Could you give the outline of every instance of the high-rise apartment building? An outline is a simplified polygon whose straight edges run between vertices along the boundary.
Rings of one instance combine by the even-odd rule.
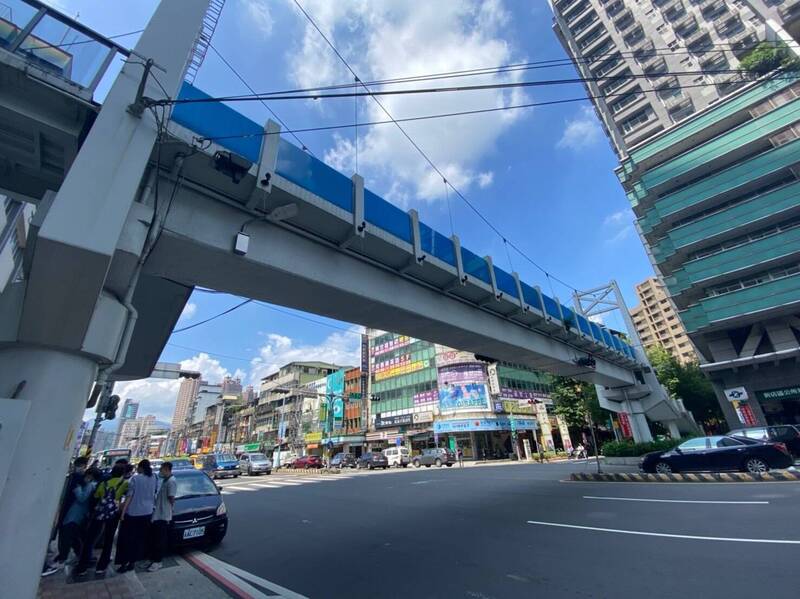
[[[192,407],[200,386],[207,383],[197,378],[183,378],[181,381],[176,402],[175,409],[171,423],[174,430],[186,424],[191,412]]]
[[[225,376],[222,383],[222,393],[226,395],[241,395],[243,390],[241,380],[240,378],[234,378],[230,376]]]
[[[737,71],[741,59],[762,40],[792,39],[780,25],[795,26],[800,16],[800,5],[794,0],[742,0],[735,2],[724,0],[550,0],[555,17],[554,30],[582,76],[587,79],[586,89],[618,154],[623,157],[631,148],[729,95],[744,83]]]
[[[640,304],[630,310],[633,321],[642,342],[645,348],[661,346],[682,363],[698,362],[697,356],[682,324],[673,307],[663,285],[656,277],[651,277],[636,286],[636,292]]]
[[[600,79],[587,84],[594,103],[621,161],[616,172],[636,216],[636,225],[654,267],[667,290],[731,426],[800,422],[800,375],[796,361],[800,353],[800,110],[800,83],[796,70],[773,70],[779,60],[756,60],[747,54],[758,40],[782,41],[763,47],[759,55],[784,53],[798,57],[799,0],[669,0],[560,0],[553,2],[556,30],[583,73]],[[703,69],[698,75],[671,75],[668,83],[648,61],[665,61],[664,71],[686,73]],[[742,59],[751,73],[714,73],[716,63],[738,68]],[[672,50],[647,58],[649,43]],[[600,45],[610,57],[594,55]],[[708,41],[698,42],[701,31]],[[649,76],[630,78],[628,73]]]

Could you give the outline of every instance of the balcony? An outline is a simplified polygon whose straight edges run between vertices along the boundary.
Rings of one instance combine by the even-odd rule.
[[[697,52],[706,48],[710,48],[712,46],[710,37],[708,31],[699,26],[697,30],[684,38],[684,42],[689,50],[693,52]]]
[[[788,24],[797,20],[800,16],[800,0],[785,0],[783,4],[779,7],[778,11],[781,18],[784,22],[784,24]]]
[[[747,226],[751,228],[766,220],[800,212],[800,182],[795,182],[755,196],[748,200],[684,225],[675,228],[669,231],[666,237],[652,247],[653,254],[657,262],[663,262],[680,249],[692,246]]]
[[[692,333],[714,326],[719,327],[732,325],[734,320],[746,316],[751,320],[755,319],[764,320],[770,316],[764,313],[778,309],[789,309],[800,301],[800,274],[771,281],[717,296],[703,299],[679,314],[688,333]]]
[[[610,35],[609,31],[601,23],[600,25],[591,30],[591,34],[587,36],[580,36],[583,38],[579,41],[575,40],[579,49],[585,53],[591,53],[604,42],[609,39]]]
[[[682,0],[672,0],[666,3],[661,6],[662,15],[667,19],[674,22],[682,15],[685,14],[686,10]]]
[[[627,21],[629,20],[633,21],[634,19],[633,14],[630,9],[626,9],[620,12],[612,18],[612,22],[615,27],[619,28],[621,24],[627,25]]]
[[[703,17],[707,20],[712,20],[728,12],[728,7],[725,0],[706,0],[700,4],[700,10]]]
[[[568,25],[570,25],[575,22],[579,20],[582,16],[586,15],[592,7],[590,2],[586,1],[582,4],[578,4],[574,5],[577,9],[568,11],[570,15],[564,15]]]
[[[673,31],[682,38],[685,38],[698,28],[698,24],[693,14],[688,14],[688,13],[673,23]]]
[[[685,263],[683,267],[675,271],[667,281],[672,294],[677,295],[696,285],[707,285],[716,280],[725,280],[738,275],[734,274],[757,266],[761,270],[769,267],[769,263],[800,252],[800,228],[796,228],[774,234],[752,242],[699,259]]]
[[[741,31],[729,37],[727,41],[731,46],[731,50],[738,59],[751,51],[758,41],[756,35],[750,30],[745,28]]]
[[[728,67],[728,63],[727,59],[722,51],[715,51],[713,52],[709,52],[701,55],[698,61],[700,66],[708,70],[720,70]]]
[[[692,107],[692,101],[690,97],[683,96],[681,93],[665,100],[664,104],[668,112],[672,113]]]
[[[796,140],[774,149],[766,151],[754,157],[708,176],[667,195],[659,197],[651,208],[639,222],[644,233],[650,232],[663,218],[700,205],[714,198],[745,188],[755,189],[760,180],[777,174],[800,161],[800,140]],[[646,196],[648,192],[642,184],[636,193],[639,200]],[[740,193],[748,193],[743,189]]]
[[[744,29],[744,24],[738,16],[732,16],[728,18],[715,20],[714,25],[716,30],[721,37],[729,37]]]
[[[581,2],[577,1],[569,2],[565,8],[560,8],[561,15],[568,23],[570,22],[592,4],[584,0]]]
[[[580,40],[587,33],[591,30],[593,25],[597,24],[599,18],[596,13],[592,13],[576,24],[575,28],[569,28],[576,42]]]
[[[643,60],[644,59],[653,54],[655,49],[653,41],[644,37],[643,39],[637,41],[629,46],[630,50],[636,57],[638,61],[640,55]]]
[[[640,63],[645,74],[649,77],[664,72],[667,68],[667,64],[665,58],[659,55],[652,55]]]

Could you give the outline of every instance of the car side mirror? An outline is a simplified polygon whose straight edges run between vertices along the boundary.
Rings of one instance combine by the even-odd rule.
[[[216,484],[215,485],[218,491],[222,491],[223,489],[222,485]]]
[[[674,450],[676,453],[681,454],[684,452],[678,447],[675,447]]]

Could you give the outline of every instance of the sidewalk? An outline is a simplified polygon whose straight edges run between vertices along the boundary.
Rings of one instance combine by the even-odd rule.
[[[147,572],[139,569],[119,575],[110,568],[104,578],[95,578],[93,570],[80,579],[72,580],[70,568],[52,575],[41,580],[37,597],[41,599],[137,599],[191,597],[193,599],[217,599],[229,595],[179,555],[164,557],[162,570],[154,573]]]

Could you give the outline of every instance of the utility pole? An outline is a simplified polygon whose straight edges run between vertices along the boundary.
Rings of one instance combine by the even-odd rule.
[[[599,448],[598,448],[593,418],[591,414],[591,410],[587,400],[584,395],[584,405],[586,412],[586,417],[589,424],[592,437],[592,441],[594,449],[597,472],[600,473],[602,472],[599,456]]]

